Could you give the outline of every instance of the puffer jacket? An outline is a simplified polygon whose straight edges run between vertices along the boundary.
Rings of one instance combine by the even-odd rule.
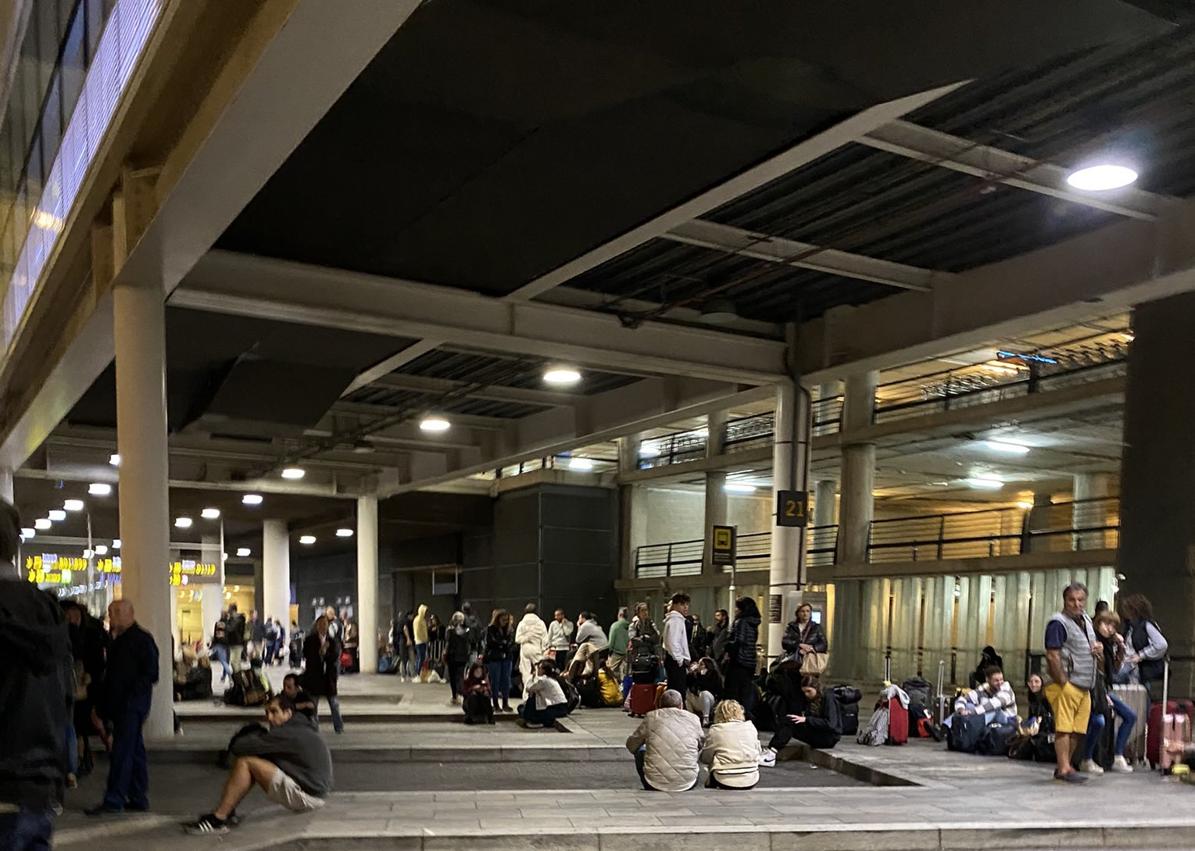
[[[731,663],[754,671],[757,666],[757,644],[761,619],[754,616],[744,616],[735,619],[730,629],[730,635],[727,648]]]
[[[751,721],[729,721],[712,725],[709,729],[705,745],[700,755],[700,761],[710,766],[710,771],[719,784],[735,788],[748,788],[757,784],[759,779],[758,765],[761,755],[759,733]]]
[[[631,753],[636,753],[640,747],[646,745],[644,772],[648,783],[656,790],[670,792],[686,791],[696,784],[699,773],[698,759],[704,739],[704,734],[698,716],[682,708],[662,708],[650,712],[627,739],[626,746]]]

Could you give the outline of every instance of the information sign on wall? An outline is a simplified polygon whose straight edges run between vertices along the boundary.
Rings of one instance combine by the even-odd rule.
[[[737,542],[736,527],[730,526],[715,525],[712,529],[712,564],[727,566],[734,564],[736,557],[736,546]]]

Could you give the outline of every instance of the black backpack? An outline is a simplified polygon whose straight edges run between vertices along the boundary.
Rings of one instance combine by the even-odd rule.
[[[905,680],[900,686],[907,694],[911,704],[918,704],[922,706],[927,706],[931,705],[930,697],[932,688],[931,684],[923,678],[919,676],[915,676]]]
[[[987,726],[983,715],[964,715],[956,714],[952,717],[947,740],[949,750],[965,753],[976,753],[980,739],[984,734]]]
[[[986,725],[980,737],[976,747],[976,754],[993,756],[1000,755],[1007,755],[1011,744],[1017,733],[1016,725],[1011,723],[995,721]],[[982,719],[983,716],[974,716]]]
[[[574,712],[581,704],[581,697],[577,689],[570,683],[566,680],[558,680],[564,694],[568,708],[568,714]]]

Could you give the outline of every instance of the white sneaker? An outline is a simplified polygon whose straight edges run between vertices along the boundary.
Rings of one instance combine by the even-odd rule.
[[[1117,773],[1132,773],[1133,769],[1128,763],[1126,759],[1123,755],[1115,756],[1110,770]]]
[[[769,767],[775,767],[777,752],[769,748],[765,748],[762,753],[759,763],[760,766]]]
[[[1080,771],[1097,776],[1103,774],[1105,770],[1090,759],[1082,760],[1080,767]]]

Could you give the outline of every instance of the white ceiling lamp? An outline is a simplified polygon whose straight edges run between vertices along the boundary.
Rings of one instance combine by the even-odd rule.
[[[734,302],[726,298],[714,298],[705,303],[701,309],[701,317],[707,322],[714,324],[727,324],[739,319]]]
[[[352,537],[354,534],[354,530],[346,527],[342,527],[337,529],[335,533],[337,537],[344,538]]]
[[[243,495],[242,500],[242,504],[249,506],[257,506],[263,503],[263,497],[259,494],[248,493]]]
[[[48,511],[47,515],[50,520],[54,522],[59,522],[66,519],[66,511],[61,509],[53,509]]]
[[[964,480],[968,487],[973,489],[988,490],[997,490],[1002,488],[1005,483],[1001,480],[997,478],[983,477],[972,477]]]
[[[119,467],[121,463],[121,457],[118,453],[114,453],[109,456],[108,463],[112,466]]]
[[[582,377],[580,371],[574,368],[570,367],[559,366],[550,368],[545,371],[543,375],[544,382],[553,386],[571,386],[579,383]]]
[[[298,542],[302,545],[308,546],[314,544],[317,540],[314,535],[301,535]]]
[[[83,501],[78,499],[68,499],[64,501],[63,507],[66,511],[73,512],[82,511],[85,506]]]
[[[181,529],[188,529],[193,525],[193,521],[191,517],[187,516],[181,516],[175,519],[174,524],[175,527]]]
[[[113,540],[112,545],[111,544],[113,550],[117,550],[121,549],[122,543],[121,539],[118,538]]]
[[[289,480],[299,480],[305,477],[305,470],[298,467],[286,467],[281,472],[282,478]]]
[[[90,549],[84,549],[82,552],[82,556],[84,559],[88,559],[92,558],[95,553]]]
[[[105,483],[91,483],[88,487],[88,493],[93,496],[109,496],[112,491],[112,485]]]
[[[1012,455],[1025,455],[1030,451],[1030,447],[1025,445],[1006,441],[994,440],[985,440],[983,443],[985,447],[993,451],[999,452]]]
[[[101,556],[108,554],[108,546],[104,545],[96,545],[94,549],[95,554]]]
[[[26,527],[21,528],[21,535],[23,539],[27,540],[31,539],[35,537],[36,531],[34,528]]]
[[[52,523],[50,519],[46,518],[39,518],[35,520],[34,525],[36,530],[47,530],[52,527]]]
[[[593,470],[594,466],[593,460],[585,457],[571,457],[568,466],[571,471],[588,472]]]
[[[753,493],[757,490],[757,486],[748,483],[738,482],[729,482],[723,485],[723,490],[728,493],[743,494],[748,494]]]
[[[1135,169],[1122,164],[1106,163],[1098,163],[1075,170],[1067,176],[1067,183],[1074,188],[1086,191],[1106,191],[1124,187],[1134,183],[1138,177],[1138,173]]]
[[[201,515],[203,519],[211,520],[218,519],[221,513],[218,508],[210,507],[202,508]]]
[[[245,558],[251,556],[251,549],[247,547],[241,547],[236,550],[236,556],[240,558]]]
[[[442,433],[447,431],[451,426],[450,422],[446,419],[440,416],[426,416],[421,421],[419,425],[421,431],[428,433]]]

